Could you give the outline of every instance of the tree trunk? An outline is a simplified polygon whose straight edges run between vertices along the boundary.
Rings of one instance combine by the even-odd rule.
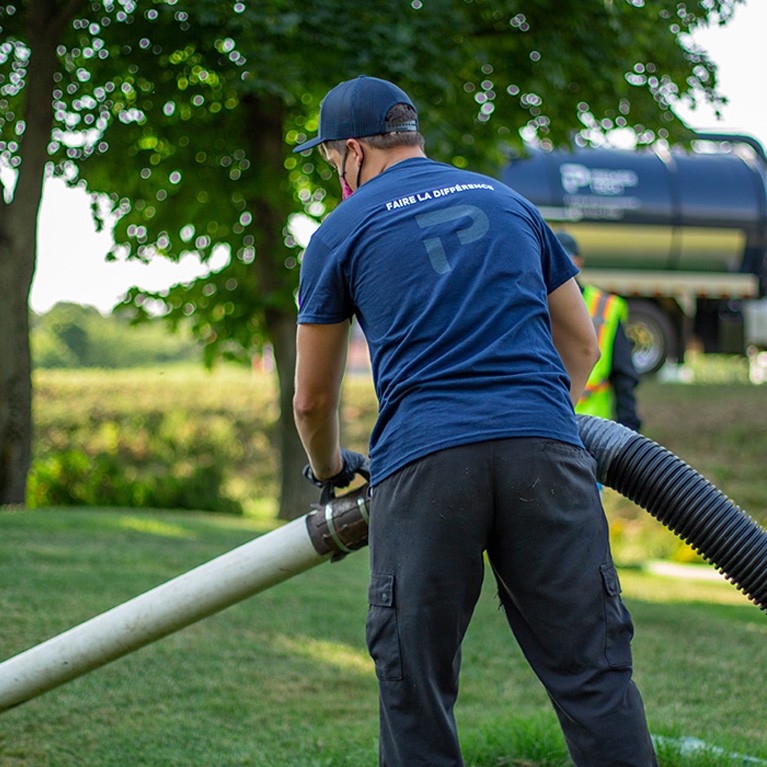
[[[29,327],[27,302],[31,283],[30,249],[16,242],[16,237],[8,236],[6,221],[10,216],[3,215],[0,219],[0,310],[0,374],[0,505],[10,504],[23,505],[25,501],[26,481],[31,459],[32,417],[31,368],[28,331]],[[30,216],[34,228],[35,218]]]
[[[279,385],[279,405],[280,502],[278,516],[282,519],[292,519],[308,512],[312,503],[318,502],[319,491],[306,481],[302,475],[303,468],[308,461],[297,432],[293,418],[292,402],[294,391],[294,377],[296,357],[296,319],[295,312],[285,311],[270,311],[267,317],[267,325],[273,346]]]
[[[278,518],[291,519],[306,513],[320,495],[301,475],[307,459],[295,426],[292,407],[296,353],[296,308],[292,297],[295,275],[285,267],[285,260],[292,253],[285,248],[283,232],[292,203],[284,168],[283,106],[279,99],[253,96],[242,101],[248,117],[248,126],[254,170],[258,177],[255,187],[263,190],[262,195],[250,201],[250,209],[256,223],[254,230],[258,232],[255,264],[263,303],[266,328],[273,346],[279,382],[279,406],[278,429],[280,492]]]
[[[54,74],[57,64],[56,51],[61,31],[81,3],[71,2],[62,10],[54,0],[30,0],[27,7],[27,43],[31,52],[25,85],[24,132],[20,140],[19,154],[21,162],[12,201],[8,205],[0,199],[0,344],[0,504],[25,504],[26,481],[31,459],[32,429],[32,397],[28,299],[35,267],[37,222],[53,118],[51,95]]]

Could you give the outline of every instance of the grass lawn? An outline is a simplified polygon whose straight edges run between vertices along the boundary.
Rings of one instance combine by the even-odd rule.
[[[0,767],[362,767],[376,764],[377,712],[376,682],[364,639],[368,566],[364,550],[334,564],[325,564],[141,650],[0,715]],[[171,425],[196,425],[213,455],[236,470],[228,479],[255,516],[74,508],[20,512],[0,509],[0,660],[11,656],[272,529],[276,522],[263,516],[273,481],[274,380],[226,369],[211,377],[197,371],[112,373],[100,371],[39,372],[36,384],[38,432],[51,449],[108,439],[112,426],[128,439],[133,417],[174,414]],[[763,702],[767,648],[765,615],[723,579],[683,579],[646,570],[649,559],[697,562],[696,553],[633,504],[607,488],[604,499],[626,601],[635,619],[636,678],[644,697],[652,732],[658,737],[661,767],[724,767],[767,762],[767,739]],[[746,384],[742,359],[693,360],[694,386],[644,381],[637,392],[644,433],[690,464],[767,527],[767,389]],[[522,658],[499,612],[489,576],[464,646],[461,696],[457,712],[467,767],[559,767],[567,764],[563,742],[547,697]],[[376,411],[369,380],[350,379],[344,393],[344,443],[363,451]]]
[[[135,653],[0,715],[0,766],[5,767],[152,767],[241,765],[251,767],[357,767],[376,764],[377,706],[375,676],[363,642],[368,568],[365,550],[334,564],[324,564]],[[767,760],[763,702],[767,647],[766,617],[725,581],[678,579],[633,568],[621,569],[625,600],[635,619],[636,678],[644,697],[653,734],[661,737],[662,766],[746,764],[726,757],[731,751]],[[267,531],[267,522],[212,514],[89,510],[0,512],[0,658],[6,658]],[[500,616],[489,577],[465,643],[461,698],[457,712],[467,763],[478,767],[566,765],[564,746],[546,696],[526,665]],[[698,739],[721,751],[683,757],[682,750],[694,751],[686,737]]]

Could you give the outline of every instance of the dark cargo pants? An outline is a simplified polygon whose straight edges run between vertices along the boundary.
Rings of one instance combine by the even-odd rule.
[[[649,767],[657,764],[648,732],[640,694],[631,679],[631,618],[620,600],[618,580],[609,551],[607,526],[596,484],[593,458],[584,450],[553,440],[526,438],[477,443],[445,450],[418,460],[381,482],[374,490],[370,530],[371,575],[367,629],[368,646],[375,663],[380,695],[380,764],[389,767],[457,767],[463,764],[453,714],[458,689],[460,646],[480,592],[484,572],[483,551],[487,550],[508,622],[527,659],[546,688],[558,716],[570,754],[578,767]]]

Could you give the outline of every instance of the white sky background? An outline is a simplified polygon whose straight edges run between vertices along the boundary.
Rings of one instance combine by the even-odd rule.
[[[148,265],[132,262],[105,262],[105,256],[112,242],[110,232],[96,233],[91,217],[88,197],[80,190],[67,188],[62,181],[53,179],[46,184],[40,218],[37,268],[30,299],[32,309],[39,313],[47,312],[56,302],[65,301],[95,306],[106,314],[132,285],[151,290],[159,290],[203,274],[207,271],[192,255],[178,264],[159,257]],[[730,101],[723,111],[724,120],[716,121],[710,109],[700,107],[694,112],[683,112],[679,114],[691,127],[721,132],[744,132],[756,136],[767,149],[767,103],[762,90],[767,72],[767,48],[764,37],[767,29],[767,2],[763,0],[747,0],[744,6],[739,6],[731,23],[723,28],[711,27],[696,36],[696,40],[719,66],[720,90]]]

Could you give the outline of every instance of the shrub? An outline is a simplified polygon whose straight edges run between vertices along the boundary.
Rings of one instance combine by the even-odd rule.
[[[35,378],[35,437],[32,468],[29,475],[27,504],[31,507],[85,505],[191,509],[241,513],[259,499],[276,497],[276,460],[270,438],[276,416],[272,381],[239,369],[208,374],[198,368],[168,371],[38,371]]]
[[[187,452],[159,439],[155,449],[148,445],[150,460],[137,460],[135,455],[103,451],[90,454],[81,449],[70,449],[55,453],[34,462],[28,481],[27,503],[31,508],[49,506],[102,506],[187,509],[242,514],[243,508],[239,501],[226,497],[223,491],[224,473],[220,464],[210,460],[196,460]]]

